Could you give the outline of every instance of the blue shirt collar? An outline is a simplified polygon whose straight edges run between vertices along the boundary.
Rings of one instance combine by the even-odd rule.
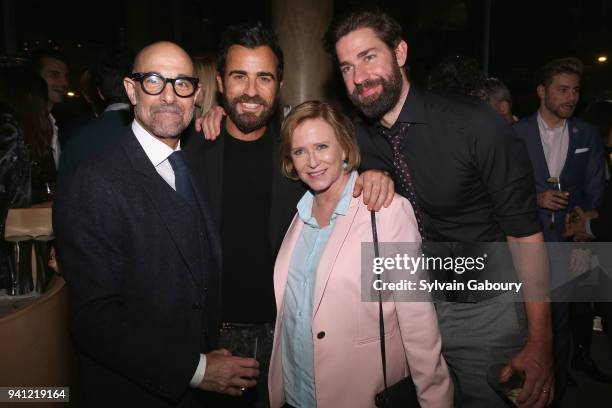
[[[358,175],[357,171],[353,171],[351,174],[349,179],[345,186],[340,199],[332,215],[330,224],[330,226],[338,215],[345,215],[349,207],[352,196],[352,189],[355,181]],[[312,215],[312,208],[314,200],[314,196],[309,189],[300,200],[297,205],[297,210],[299,218],[306,224],[315,227],[319,227],[318,223]]]

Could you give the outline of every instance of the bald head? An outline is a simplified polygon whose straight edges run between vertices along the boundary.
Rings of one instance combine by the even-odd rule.
[[[162,92],[157,95],[152,95],[144,91],[142,85],[142,79],[124,78],[124,85],[129,98],[134,108],[135,120],[152,135],[174,148],[180,134],[188,125],[192,119],[194,102],[199,92],[199,85],[196,93],[187,97],[178,96],[175,92],[172,83],[166,82]],[[132,72],[141,74],[154,73],[166,79],[175,79],[181,77],[194,77],[193,63],[189,55],[179,46],[170,42],[157,42],[142,49],[136,56]],[[150,82],[155,79],[145,79]]]
[[[182,60],[186,67],[189,66],[188,71],[184,74],[191,77],[194,74],[193,65],[191,58],[181,47],[174,43],[166,41],[161,41],[149,45],[145,47],[137,54],[135,58],[132,72],[149,72],[146,67],[150,66],[152,64],[162,64],[164,60],[171,59],[177,61]]]

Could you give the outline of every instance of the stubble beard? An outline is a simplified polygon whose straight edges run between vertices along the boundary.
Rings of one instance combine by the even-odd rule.
[[[552,107],[547,105],[548,110],[550,111],[556,116],[561,119],[569,119],[573,114],[575,110],[575,104],[574,106],[569,112],[569,113],[561,108],[561,105],[555,108]]]
[[[174,104],[170,105],[162,104],[151,106],[149,109],[148,116],[151,120],[142,120],[145,118],[144,111],[145,108],[139,104],[135,106],[135,115],[144,127],[154,136],[163,139],[175,139],[179,138],[181,134],[191,121],[193,114],[193,109],[189,110],[187,119],[184,119],[184,109],[179,105]],[[156,118],[157,113],[169,112],[178,114],[180,119],[176,121],[161,120]]]

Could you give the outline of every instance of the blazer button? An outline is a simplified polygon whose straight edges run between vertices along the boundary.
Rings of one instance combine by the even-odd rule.
[[[326,332],[322,331],[318,333],[317,334],[317,338],[319,339],[323,339],[325,337],[325,333]]]
[[[199,310],[200,308],[200,303],[198,302],[196,302],[192,304],[192,308],[195,310]]]

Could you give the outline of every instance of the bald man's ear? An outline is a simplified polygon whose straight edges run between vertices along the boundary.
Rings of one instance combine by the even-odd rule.
[[[136,105],[137,103],[135,84],[133,80],[129,78],[124,78],[123,82],[126,93],[132,105]]]
[[[397,62],[399,67],[404,67],[405,63],[406,63],[408,51],[408,47],[407,43],[403,40],[401,40],[397,46],[395,50],[395,54]]]
[[[222,78],[218,73],[216,76],[216,78],[218,89],[220,93],[224,93],[224,90]]]

